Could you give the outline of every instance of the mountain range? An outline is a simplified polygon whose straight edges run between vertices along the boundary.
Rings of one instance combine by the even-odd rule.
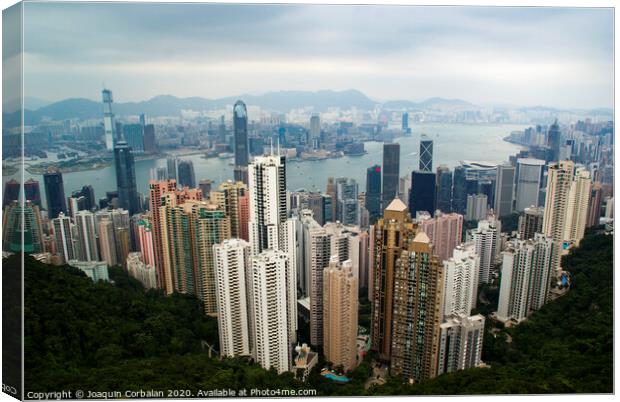
[[[160,95],[144,101],[113,103],[113,110],[116,116],[134,116],[144,113],[148,116],[170,116],[179,115],[182,110],[204,111],[221,109],[241,99],[249,106],[258,106],[266,110],[276,112],[287,112],[293,109],[312,107],[314,111],[323,112],[332,107],[347,109],[355,108],[368,111],[378,106],[391,110],[442,110],[446,109],[475,110],[479,107],[461,99],[431,98],[421,102],[415,102],[408,100],[399,100],[380,102],[374,100],[357,90],[351,89],[342,91],[323,90],[314,92],[304,91],[286,91],[270,92],[260,95],[245,95],[212,99],[197,97],[180,98],[170,95]],[[62,120],[75,118],[86,119],[101,118],[102,112],[102,102],[83,98],[72,98],[51,103],[35,98],[25,98],[25,125],[34,125],[45,119]],[[19,125],[20,119],[19,112],[7,113],[3,112],[3,127],[13,127]]]

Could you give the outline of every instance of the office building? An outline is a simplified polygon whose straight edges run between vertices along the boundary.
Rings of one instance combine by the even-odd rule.
[[[560,146],[561,134],[557,119],[550,127],[547,134],[547,145],[549,152],[547,162],[556,162],[560,160],[559,158]]]
[[[40,253],[44,251],[44,246],[42,226],[40,211],[39,207],[31,201],[26,201],[23,205],[18,201],[14,201],[3,210],[3,234],[2,238],[3,244],[2,251],[11,252]]]
[[[542,233],[543,225],[544,208],[540,207],[529,207],[524,209],[524,214],[519,217],[518,226],[518,235],[519,239],[523,240],[532,239],[536,233]]]
[[[318,142],[320,139],[321,130],[320,121],[320,116],[317,114],[313,114],[310,119],[310,143],[313,148],[317,148]]]
[[[365,207],[369,214],[369,220],[372,225],[381,216],[381,168],[378,164],[367,168],[366,182]]]
[[[420,140],[419,163],[419,171],[424,172],[433,172],[433,141],[427,137],[423,134]]]
[[[552,256],[554,247],[552,239],[541,234],[536,234],[533,240],[512,240],[509,245],[507,251],[503,252],[503,260],[501,270],[500,290],[497,317],[501,322],[512,321],[518,323],[526,319],[531,311],[540,309],[549,299],[549,291],[553,273]]]
[[[399,188],[399,177],[400,155],[400,144],[396,143],[383,143],[383,189],[382,194],[383,206],[389,205],[393,199],[397,197]]]
[[[442,165],[437,168],[436,178],[437,180],[436,186],[437,190],[436,205],[436,209],[446,213],[452,212],[452,188],[453,182],[452,173],[446,165]]]
[[[3,209],[14,201],[18,201],[19,197],[20,189],[20,182],[13,179],[11,179],[6,182],[5,183],[3,196],[3,200],[2,209]]]
[[[230,357],[251,355],[250,310],[249,298],[251,289],[247,288],[249,284],[250,258],[251,247],[249,243],[240,239],[227,239],[220,244],[214,245],[216,294],[217,300],[218,330],[219,335],[220,355]]]
[[[409,127],[409,114],[406,112],[405,111],[402,115],[402,121],[401,128],[403,133],[405,134],[409,134],[411,133],[411,129]]]
[[[475,247],[473,243],[463,243],[455,248],[453,252],[453,256],[443,262],[445,277],[443,313],[444,317],[448,317],[452,315],[461,315],[468,316],[474,306],[475,308],[478,289],[478,277],[480,261],[480,257],[475,253]]]
[[[62,211],[66,216],[67,212],[66,201],[64,189],[62,173],[56,168],[50,168],[43,174],[46,197],[48,213],[48,218],[51,219],[56,218]]]
[[[465,167],[461,166],[454,167],[453,182],[453,187],[452,208],[453,212],[461,214],[466,214],[467,197],[468,193],[467,186],[467,180],[466,171]]]
[[[324,345],[323,349],[326,360],[330,362],[335,366],[342,366],[345,371],[353,370],[357,365],[358,302],[358,278],[354,274],[351,268],[352,263],[349,259],[341,263],[336,256],[332,256],[328,265],[323,271],[323,295]]]
[[[209,198],[209,194],[211,191],[213,184],[213,180],[208,179],[204,179],[200,181],[198,186],[201,190],[204,198]]]
[[[394,300],[392,321],[393,329],[392,345],[390,364],[390,374],[395,376],[402,377],[412,383],[418,383],[436,376],[439,353],[439,347],[440,325],[443,314],[444,271],[442,266],[434,254],[430,240],[424,232],[419,232],[410,244],[408,248],[401,253],[399,258],[396,262],[394,274]]]
[[[177,180],[177,167],[178,161],[176,157],[172,156],[168,156],[167,159],[167,164],[168,180]]]
[[[178,184],[182,187],[196,188],[196,180],[193,163],[191,160],[180,160],[177,167],[178,177]]]
[[[440,336],[439,361],[437,375],[458,371],[480,366],[482,363],[481,357],[483,345],[485,318],[479,314],[474,316],[460,315],[456,315],[448,318],[440,327]]]
[[[419,224],[420,229],[428,235],[433,244],[435,253],[438,257],[440,262],[449,259],[452,255],[454,249],[461,243],[463,226],[463,216],[455,213],[447,213],[437,212],[435,217],[423,220]]]
[[[545,161],[539,159],[527,158],[518,158],[517,163],[516,204],[515,208],[517,212],[521,212],[526,208],[532,206],[539,206],[539,194],[542,182],[543,172]]]
[[[136,178],[134,159],[131,149],[124,140],[119,140],[114,147],[115,166],[119,205],[118,206],[129,211],[130,215],[141,212],[142,210],[140,199],[137,191]]]
[[[480,220],[476,229],[471,230],[470,235],[475,247],[476,254],[480,257],[480,268],[478,278],[478,284],[491,283],[492,279],[492,271],[495,265],[495,262],[501,249],[500,241],[501,227],[501,222],[498,220]]]
[[[516,171],[515,167],[509,164],[501,164],[497,166],[497,170],[495,183],[494,200],[493,209],[496,216],[501,217],[509,216],[513,211],[513,202],[515,195],[515,181]]]
[[[157,153],[157,149],[155,135],[155,129],[153,124],[145,124],[143,128],[143,133],[144,137],[143,140],[144,152],[148,154],[152,154]]]
[[[249,160],[248,145],[248,131],[247,127],[248,119],[246,105],[239,99],[235,104],[233,110],[234,147],[235,171],[235,181],[241,181],[247,184],[247,178],[244,180],[244,172],[248,171],[242,168],[247,168]]]
[[[488,203],[486,194],[471,194],[467,196],[467,209],[465,219],[469,221],[476,221],[481,220],[486,218],[487,214],[487,209]]]
[[[251,294],[249,302],[250,309],[253,355],[255,361],[267,370],[273,368],[280,374],[290,370],[292,359],[291,351],[293,342],[295,341],[290,330],[297,325],[290,320],[297,320],[295,287],[294,276],[288,254],[279,250],[267,249],[251,257],[251,271],[249,276],[251,285]]]
[[[143,129],[143,125],[139,124],[125,124],[122,126],[123,130],[123,136],[125,140],[131,149],[132,154],[143,154],[145,151],[144,146]]]
[[[337,209],[337,220],[348,225],[359,225],[360,213],[360,208],[358,199],[359,193],[358,183],[354,179],[340,178],[336,179]]]
[[[394,308],[394,286],[395,265],[397,260],[401,255],[402,251],[406,249],[416,233],[416,227],[412,221],[406,205],[398,199],[394,199],[385,210],[382,218],[377,221],[373,228],[371,241],[372,249],[371,259],[372,263],[372,306],[370,335],[372,342],[371,349],[378,352],[378,358],[383,361],[390,361],[392,345],[392,327]]]
[[[113,100],[112,95],[112,91],[107,89],[102,89],[102,98],[104,110],[104,136],[106,149],[111,152],[116,144],[116,124],[112,110],[112,106]]]
[[[413,217],[418,212],[424,211],[428,212],[432,215],[435,211],[436,180],[435,173],[426,171],[414,171],[411,175],[411,190],[409,200],[409,211]]]
[[[41,198],[41,194],[40,190],[39,181],[31,179],[26,180],[24,184],[24,188],[25,198],[26,201],[30,201],[40,209],[42,207]]]

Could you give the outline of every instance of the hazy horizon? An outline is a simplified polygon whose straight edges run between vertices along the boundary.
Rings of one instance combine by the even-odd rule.
[[[52,102],[69,98],[97,99],[103,84],[114,91],[115,102],[140,101],[167,94],[182,98],[195,96],[211,99],[242,95],[293,90],[307,91],[356,89],[375,101],[398,100],[419,101],[434,97],[463,100],[479,105],[544,106],[577,109],[613,108],[613,10],[608,8],[559,8],[386,6],[117,3],[24,3],[25,95]]]

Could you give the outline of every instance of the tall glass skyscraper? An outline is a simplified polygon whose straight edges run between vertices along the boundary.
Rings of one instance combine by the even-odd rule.
[[[417,212],[426,211],[433,215],[435,211],[435,192],[436,182],[435,173],[431,172],[414,171],[412,174],[412,182],[409,201],[409,209],[412,217],[415,217]]]
[[[452,177],[452,173],[448,167],[444,165],[437,167],[437,198],[436,207],[443,212],[446,213],[452,212],[452,188],[453,182]]]
[[[180,186],[184,187],[186,186],[190,188],[196,188],[196,181],[194,168],[192,160],[181,160],[178,164],[178,182]]]
[[[393,199],[397,197],[399,188],[399,173],[400,151],[400,144],[396,143],[384,143],[383,148],[383,204],[388,205]]]
[[[372,224],[380,217],[381,213],[381,168],[379,165],[375,165],[367,168],[366,183],[366,187],[365,208],[368,210],[370,223]]]
[[[464,214],[466,210],[467,196],[467,184],[466,171],[465,167],[461,166],[457,166],[454,170],[453,181],[453,197],[452,206],[453,212],[456,212],[460,214]]]
[[[112,109],[112,104],[113,100],[112,95],[112,91],[108,89],[102,89],[102,98],[104,109],[104,136],[106,145],[106,149],[112,151],[116,142],[116,126]]]
[[[556,118],[554,123],[550,126],[547,137],[547,146],[549,150],[547,162],[555,162],[559,161],[560,139],[561,135],[558,123]]]
[[[247,113],[246,105],[240,99],[234,104],[233,115],[234,139],[235,178],[236,181],[242,181],[247,184],[247,168],[249,160],[248,151]]]
[[[131,148],[134,154],[140,154],[144,153],[144,127],[140,124],[124,124],[123,127],[123,134],[124,138],[128,144]]]
[[[55,168],[50,168],[44,175],[44,184],[46,196],[48,212],[48,218],[51,219],[56,218],[60,212],[67,214],[67,210],[62,173]]]
[[[134,160],[133,155],[129,146],[124,140],[119,140],[114,148],[116,176],[119,202],[119,207],[128,210],[130,215],[132,215],[142,210],[139,198],[137,191]]]
[[[433,141],[424,135],[423,134],[420,141],[419,164],[419,170],[423,172],[433,172]]]

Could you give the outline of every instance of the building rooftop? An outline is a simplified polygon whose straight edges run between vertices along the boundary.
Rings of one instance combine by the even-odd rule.
[[[386,210],[393,211],[402,212],[407,210],[407,206],[400,199],[396,198],[387,206]]]

